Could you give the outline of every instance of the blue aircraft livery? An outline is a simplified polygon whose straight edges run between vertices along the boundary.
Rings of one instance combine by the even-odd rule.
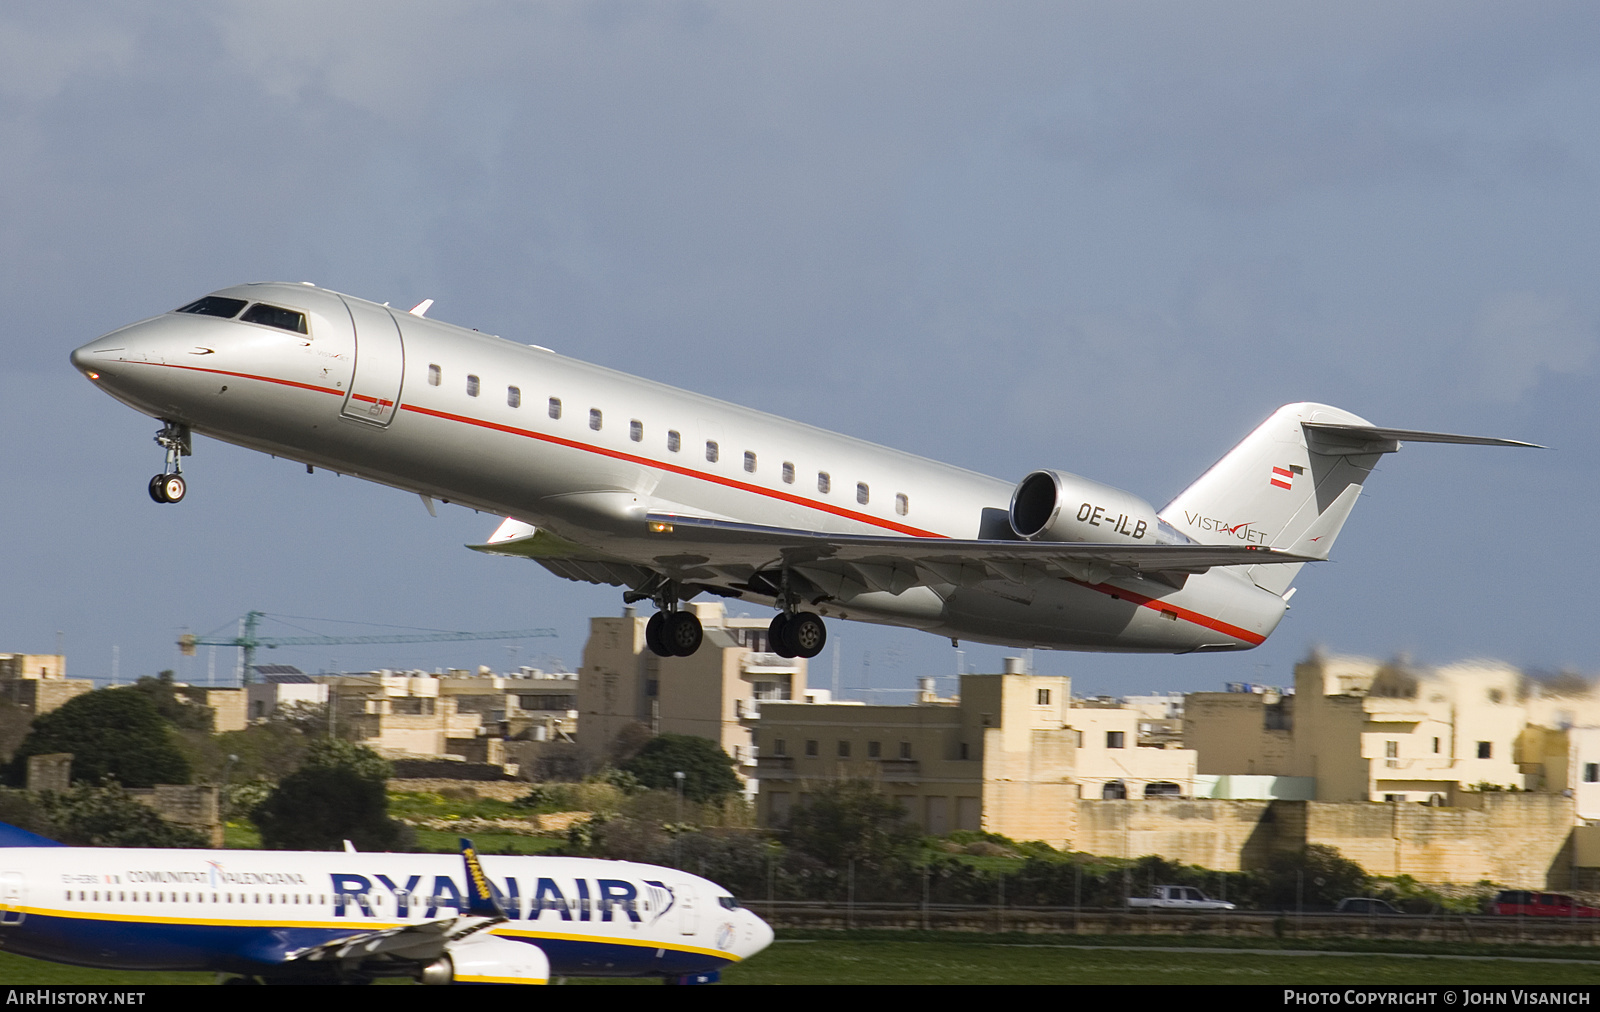
[[[39,838],[15,837],[0,829],[0,948],[36,958],[107,968],[213,971],[253,981],[334,981],[406,976],[425,983],[477,982],[544,983],[552,976],[610,976],[714,979],[720,968],[758,953],[772,941],[772,930],[716,883],[668,868],[582,858],[481,856],[464,840],[461,855],[68,848]]]

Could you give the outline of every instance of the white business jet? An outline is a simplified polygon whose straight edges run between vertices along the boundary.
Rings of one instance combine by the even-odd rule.
[[[424,983],[546,983],[551,976],[658,977],[686,982],[714,981],[724,967],[762,951],[774,939],[771,928],[712,881],[664,867],[581,858],[478,855],[465,840],[462,855],[71,848],[0,823],[0,949],[36,958],[105,969],[217,971],[227,983],[366,982],[379,977],[409,977]]]
[[[423,317],[430,302],[405,312],[305,284],[253,284],[224,289],[160,316],[122,328],[72,352],[75,367],[115,398],[160,421],[167,466],[148,485],[156,502],[177,503],[187,493],[182,464],[197,433],[420,494],[431,512],[438,499],[501,515],[507,519],[479,550],[529,558],[567,579],[621,586],[626,602],[654,601],[646,642],[658,655],[691,655],[702,641],[700,621],[678,604],[706,592],[775,606],[769,649],[786,656],[814,657],[826,642],[825,616],[918,628],[953,639],[1038,648],[1179,653],[1247,649],[1262,643],[1282,619],[1300,565],[1326,558],[1377,459],[1408,441],[1531,447],[1518,441],[1378,427],[1342,409],[1314,403],[1284,405],[1161,511],[1130,493],[1060,470],[1038,469],[1015,484]]]

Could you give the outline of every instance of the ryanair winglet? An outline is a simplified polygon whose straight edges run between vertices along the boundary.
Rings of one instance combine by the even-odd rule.
[[[482,869],[479,857],[470,840],[460,837],[459,841],[465,865],[468,894],[468,908],[465,912],[467,916],[507,919],[507,915],[499,901],[490,882]]]

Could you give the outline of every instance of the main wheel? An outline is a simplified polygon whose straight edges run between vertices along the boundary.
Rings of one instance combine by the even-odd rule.
[[[676,612],[666,621],[664,642],[673,656],[686,657],[695,653],[699,648],[703,639],[703,629],[700,620],[691,612]]]
[[[176,503],[182,501],[186,493],[186,482],[180,474],[170,474],[163,477],[162,492],[165,502]]]
[[[808,659],[816,657],[824,649],[827,637],[825,622],[814,613],[800,612],[789,618],[785,632],[789,643],[799,657]]]
[[[152,500],[157,503],[166,503],[167,501],[164,496],[163,491],[163,485],[167,476],[164,474],[159,474],[152,477],[148,484],[148,492]]]
[[[664,639],[665,617],[662,612],[656,612],[647,622],[645,630],[646,647],[657,656],[671,656],[672,652],[668,647]]]
[[[789,619],[785,613],[779,612],[773,619],[769,626],[769,647],[772,652],[784,658],[792,658],[798,655],[788,638],[788,629]]]

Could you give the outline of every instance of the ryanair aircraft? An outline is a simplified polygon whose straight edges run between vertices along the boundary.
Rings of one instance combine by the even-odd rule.
[[[0,949],[46,960],[111,969],[213,971],[227,983],[357,983],[380,977],[409,977],[423,983],[547,983],[551,976],[657,977],[684,982],[715,981],[720,968],[758,953],[773,941],[772,929],[714,882],[673,869],[584,858],[481,856],[464,839],[462,855],[72,848],[0,823]]]
[[[196,433],[417,493],[431,512],[439,499],[500,515],[507,519],[479,550],[533,559],[563,578],[622,586],[625,602],[654,601],[646,642],[656,654],[686,656],[702,642],[700,622],[678,604],[705,592],[774,606],[768,646],[781,655],[815,657],[826,641],[825,616],[887,623],[960,639],[1023,647],[1176,653],[1249,649],[1265,641],[1286,612],[1300,565],[1326,558],[1377,459],[1408,441],[1530,446],[1517,441],[1378,427],[1347,411],[1313,402],[1284,405],[1161,511],[1133,494],[1057,469],[1037,469],[1015,484],[426,318],[431,300],[405,312],[304,284],[254,284],[221,290],[168,313],[112,332],[72,353],[75,366],[110,395],[159,421],[166,466],[148,485],[157,503],[180,502],[188,489],[182,466]]]

